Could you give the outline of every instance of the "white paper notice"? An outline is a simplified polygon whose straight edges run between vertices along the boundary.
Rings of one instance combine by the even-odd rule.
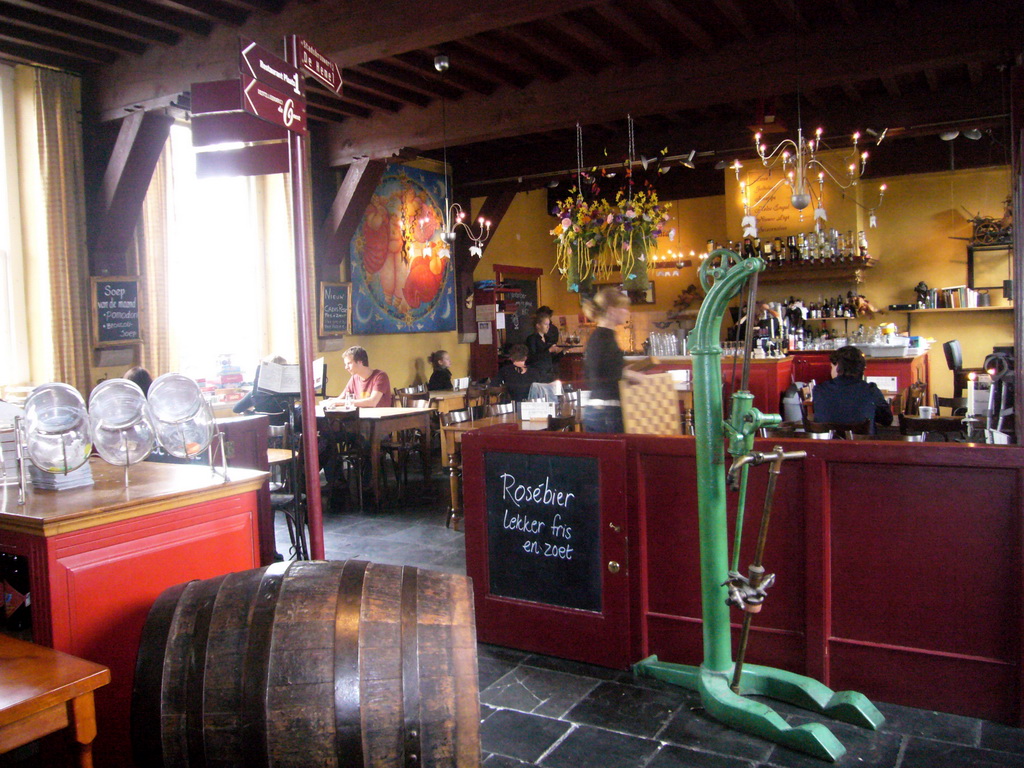
[[[260,367],[258,389],[276,393],[297,395],[300,391],[300,378],[299,365],[295,364],[282,365],[270,362],[262,362]]]
[[[552,402],[538,401],[524,401],[520,403],[521,420],[546,420],[548,416],[555,416],[555,411],[556,403]]]
[[[477,342],[482,345],[489,345],[493,344],[492,324],[489,322],[483,322],[477,321]]]

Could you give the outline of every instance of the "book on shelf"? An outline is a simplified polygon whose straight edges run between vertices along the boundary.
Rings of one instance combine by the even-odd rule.
[[[938,293],[938,308],[978,308],[978,291],[971,289],[964,285],[959,286],[953,286],[940,289]]]

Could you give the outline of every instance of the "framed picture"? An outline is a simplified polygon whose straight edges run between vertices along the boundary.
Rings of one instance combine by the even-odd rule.
[[[646,291],[627,291],[631,305],[646,305],[655,303],[655,284],[651,280]],[[615,287],[623,291],[621,283],[594,283],[593,286],[594,293],[606,287]]]

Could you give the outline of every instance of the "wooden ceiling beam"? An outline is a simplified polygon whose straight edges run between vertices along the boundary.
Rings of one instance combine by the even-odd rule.
[[[141,39],[173,46],[181,40],[180,33],[159,25],[133,18],[76,0],[32,0],[34,7],[47,9],[56,16],[91,26],[104,28]]]
[[[457,61],[446,72],[437,72],[434,66],[434,57],[421,51],[414,51],[397,55],[391,60],[397,62],[420,74],[427,79],[435,79],[442,82],[447,82],[465,91],[470,91],[487,96],[492,94],[498,89],[498,83],[493,80],[474,74],[465,67],[460,67]]]
[[[549,19],[545,22],[555,29],[566,39],[573,41],[575,45],[607,64],[622,63],[625,59],[620,49],[614,46],[576,19],[571,20],[563,16],[557,16]]]
[[[844,23],[851,26],[857,25],[860,20],[859,14],[850,0],[833,0]]]
[[[387,62],[369,62],[359,67],[359,72],[367,72],[384,80],[405,87],[418,90],[437,98],[458,99],[464,92],[446,83],[424,77],[422,72],[411,70],[407,67]]]
[[[688,16],[682,12],[674,5],[665,0],[647,0],[650,7],[681,35],[688,39],[694,45],[702,51],[710,51],[714,45],[714,41],[708,33]]]
[[[387,166],[387,162],[380,160],[360,159],[349,167],[335,197],[328,215],[319,232],[318,244],[321,256],[326,264],[333,265],[340,264],[348,255],[350,241],[362,219]]]
[[[307,98],[312,98],[314,94],[319,104],[328,103],[341,100],[374,109],[378,109],[393,113],[399,111],[403,106],[402,102],[375,94],[351,84],[344,88],[341,96],[337,95],[321,86],[310,83],[307,87]]]
[[[1024,8],[1011,6],[1015,12],[993,15],[975,3],[974,13],[965,13],[959,8],[934,4],[916,7],[900,17],[899,25],[884,18],[860,31],[857,46],[835,46],[831,43],[846,29],[837,23],[798,38],[788,30],[762,41],[767,49],[805,51],[798,61],[792,57],[751,58],[746,41],[738,41],[701,56],[688,59],[685,66],[661,59],[632,66],[609,68],[592,77],[577,73],[558,83],[536,82],[522,94],[496,94],[488,99],[469,94],[448,112],[448,142],[453,145],[571,126],[578,121],[586,125],[618,118],[630,111],[635,117],[658,112],[718,105],[746,99],[791,95],[797,82],[805,89],[843,87],[855,72],[859,82],[916,73],[925,68],[952,68],[973,61],[1002,61],[1002,51],[1020,44],[1016,34],[1024,20]],[[437,104],[417,114],[403,114],[401,120],[374,119],[363,125],[351,120],[342,130],[331,131],[332,163],[344,164],[347,152],[388,155],[395,147],[418,146],[424,149],[439,145]],[[587,94],[582,100],[566,99],[573,93]],[[912,38],[902,32],[909,27],[916,30]],[[622,82],[631,82],[631,89],[623,90]],[[944,107],[936,100],[932,109]]]
[[[750,25],[746,15],[734,0],[713,0],[713,4],[719,11],[736,29],[743,37],[749,41],[755,40],[757,36],[753,29]]]
[[[502,30],[501,34],[517,42],[529,51],[531,55],[535,55],[549,61],[555,62],[555,66],[567,73],[560,80],[571,73],[575,74],[583,71],[577,58],[558,46],[552,46],[547,39],[539,39],[529,27],[516,27]]]
[[[800,10],[797,6],[795,0],[773,0],[775,4],[788,22],[801,31],[808,29],[807,21]]]
[[[40,32],[47,32],[67,38],[77,43],[89,43],[121,52],[138,55],[144,52],[148,46],[136,39],[100,29],[68,19],[44,13],[28,8],[0,3],[5,20],[14,22],[16,26],[22,26]]]
[[[0,41],[3,41],[3,58],[11,61],[55,67],[73,72],[81,73],[93,69],[95,63],[69,55],[68,50],[52,51],[42,50],[35,46],[28,46],[18,43],[5,41],[4,35],[0,34]]]
[[[617,6],[609,4],[594,6],[593,11],[606,20],[609,25],[615,27],[619,33],[628,37],[641,50],[646,49],[659,56],[674,58],[678,57],[679,51],[665,44],[659,37],[650,35],[649,31],[640,26],[631,15]]]
[[[200,35],[205,37],[210,35],[213,30],[213,23],[188,13],[183,12],[172,6],[154,3],[147,0],[120,0],[116,2],[105,0],[105,4],[108,8],[113,7],[125,12],[130,16],[148,23],[153,22],[181,33],[190,33]],[[102,9],[104,0],[97,0]]]
[[[569,70],[535,48],[528,51],[522,43],[517,44],[503,31],[493,31],[462,40],[459,44],[474,55],[488,53],[501,56],[504,61],[514,61],[516,66],[531,74],[533,79],[540,78],[550,81],[554,81],[568,74]]]
[[[384,80],[354,69],[348,69],[343,74],[343,81],[345,85],[356,86],[362,89],[396,101],[421,107],[427,106],[431,101],[431,97],[415,90],[390,83]]]
[[[247,20],[249,13],[236,7],[209,0],[173,0],[176,6],[186,8],[194,12],[205,20],[214,23],[222,23],[236,27],[240,26]],[[162,8],[169,7],[166,3],[159,3]]]
[[[431,54],[444,53],[448,55],[454,66],[490,82],[498,82],[518,88],[524,88],[536,78],[523,71],[516,63],[507,59],[501,59],[495,56],[493,51],[478,48],[472,49],[462,41],[457,41],[436,49],[427,49]]]
[[[0,32],[0,39],[24,46],[42,48],[58,54],[69,54],[86,62],[94,64],[110,64],[116,60],[117,54],[113,51],[83,42],[69,42],[67,38],[23,27],[18,27],[12,25]]]

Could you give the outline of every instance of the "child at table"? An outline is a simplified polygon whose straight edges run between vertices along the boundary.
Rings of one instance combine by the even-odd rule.
[[[428,360],[433,367],[433,372],[427,384],[428,391],[445,390],[453,390],[453,384],[452,375],[449,369],[451,362],[449,354],[446,350],[438,350],[428,355]]]

